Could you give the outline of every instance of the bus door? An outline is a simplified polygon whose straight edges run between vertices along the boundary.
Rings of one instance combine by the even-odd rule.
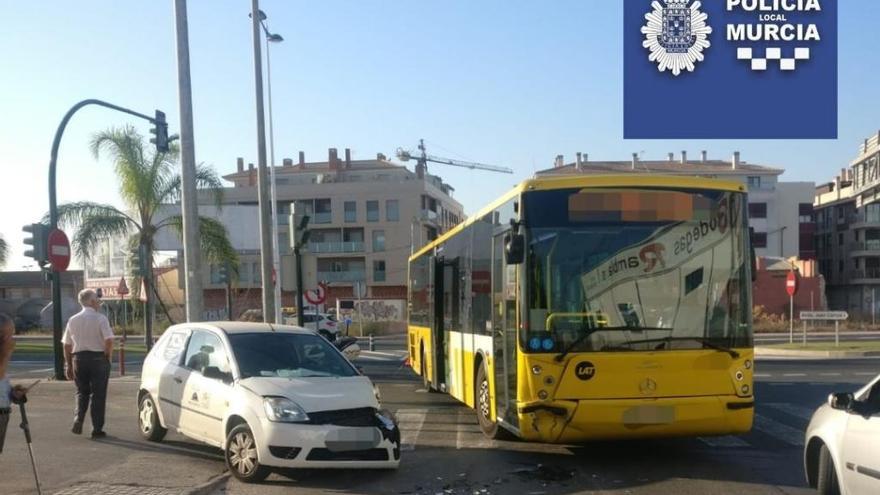
[[[434,319],[435,324],[433,328],[433,375],[431,381],[434,388],[446,392],[447,382],[448,333],[452,324],[452,306],[457,306],[457,297],[452,297],[452,293],[457,286],[457,277],[453,275],[453,270],[457,271],[457,263],[451,264],[442,257],[438,257],[435,262],[434,277],[434,293],[435,297],[434,306],[435,310]]]
[[[504,258],[504,232],[494,235],[492,271],[493,309],[493,360],[495,391],[496,417],[514,427],[518,428],[518,418],[516,408],[516,348],[517,337],[516,312],[516,265],[506,265]]]

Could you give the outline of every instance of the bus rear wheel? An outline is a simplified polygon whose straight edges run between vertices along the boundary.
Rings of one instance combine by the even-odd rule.
[[[489,386],[488,375],[485,364],[481,364],[477,372],[476,378],[475,397],[474,401],[476,413],[481,430],[486,437],[493,439],[500,439],[506,437],[505,430],[499,427],[498,423],[492,419],[491,412],[491,396]]]

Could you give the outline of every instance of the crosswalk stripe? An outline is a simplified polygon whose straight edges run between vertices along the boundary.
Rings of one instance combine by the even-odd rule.
[[[396,414],[399,426],[401,430],[401,451],[410,451],[415,450],[415,446],[424,423],[428,409],[399,409]]]
[[[779,440],[794,446],[803,447],[804,443],[804,432],[798,429],[796,429],[759,414],[756,414],[754,418],[754,428],[757,430],[772,436]]]
[[[711,447],[722,448],[742,448],[749,447],[749,443],[735,436],[727,435],[729,436],[711,437],[698,437],[698,440],[706,444]]]
[[[805,420],[809,422],[811,420],[814,410],[806,407],[785,403],[769,403],[763,405],[778,410],[795,417]]]
[[[471,448],[490,448],[494,446],[494,442],[485,436],[476,421],[473,410],[464,407],[460,407],[458,413],[458,419],[456,439],[456,449]]]

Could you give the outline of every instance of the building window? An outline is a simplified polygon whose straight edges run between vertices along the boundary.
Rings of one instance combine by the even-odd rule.
[[[766,203],[749,203],[749,214],[750,218],[755,219],[767,219],[767,207]]]
[[[253,282],[258,284],[262,282],[262,278],[261,267],[259,262],[254,262],[251,264],[252,270],[252,278]]]
[[[813,223],[813,205],[810,203],[799,203],[799,223]]]
[[[367,218],[367,222],[379,222],[379,201],[375,200],[369,200],[366,202]]]
[[[374,230],[372,233],[372,248],[373,252],[380,252],[385,251],[385,237],[384,230]]]
[[[767,248],[767,232],[754,232],[752,239],[753,245],[756,248]]]
[[[838,246],[843,246],[844,242],[844,235],[843,233],[839,233],[838,236]]]
[[[759,176],[748,176],[747,180],[747,184],[749,189],[754,188],[760,188],[761,186],[761,177]]]
[[[353,223],[357,222],[357,212],[356,201],[344,201],[344,217],[345,222],[349,223]]]
[[[391,200],[386,200],[386,220],[390,222],[395,222],[399,221],[399,201],[395,199]]]
[[[384,260],[373,260],[373,278],[374,282],[386,282],[386,266]]]
[[[313,223],[319,224],[332,223],[331,201],[328,197],[328,199],[315,199],[315,210]]]

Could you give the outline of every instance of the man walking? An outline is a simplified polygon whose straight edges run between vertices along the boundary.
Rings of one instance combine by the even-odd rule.
[[[103,430],[105,415],[106,395],[110,372],[110,360],[112,353],[114,335],[107,318],[98,311],[102,303],[95,291],[91,289],[85,289],[79,293],[78,298],[83,310],[69,319],[61,341],[64,345],[65,367],[66,377],[70,380],[74,380],[77,388],[75,417],[71,432],[81,434],[85,415],[91,402],[92,438],[101,438],[107,436]]]

